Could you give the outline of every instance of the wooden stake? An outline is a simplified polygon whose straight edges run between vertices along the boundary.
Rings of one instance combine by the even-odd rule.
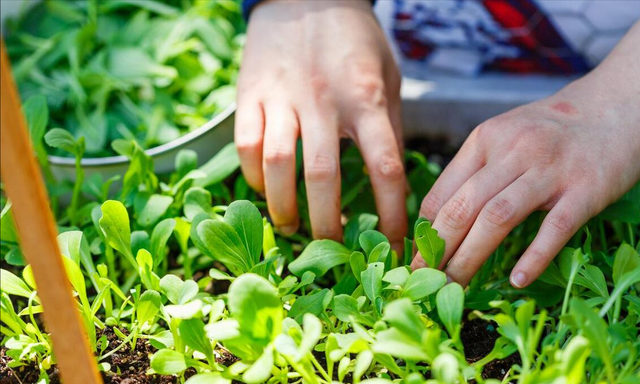
[[[51,334],[55,356],[61,373],[61,378],[65,384],[102,384],[96,362],[90,350],[87,336],[63,265],[56,238],[57,232],[40,170],[37,164],[28,134],[27,127],[21,111],[21,105],[11,73],[9,62],[2,39],[1,46],[1,109],[0,170],[7,194],[12,203],[12,211],[16,224],[22,251],[27,260],[31,264],[44,310],[45,322]]]

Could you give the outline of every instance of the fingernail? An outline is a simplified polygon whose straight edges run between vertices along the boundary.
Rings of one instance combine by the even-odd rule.
[[[287,226],[283,226],[279,228],[283,235],[288,236],[290,236],[296,233],[298,228],[297,225],[289,225]]]
[[[446,284],[450,284],[451,283],[455,281],[448,275],[446,275]]]
[[[522,288],[525,286],[526,282],[526,277],[524,273],[522,272],[515,272],[511,277],[511,284],[516,288]]]

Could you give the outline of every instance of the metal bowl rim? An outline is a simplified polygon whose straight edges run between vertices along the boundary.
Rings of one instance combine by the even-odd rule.
[[[197,139],[216,127],[231,116],[235,112],[236,106],[235,101],[202,126],[176,139],[169,142],[149,149],[144,152],[150,156],[160,155],[167,152],[178,149]],[[84,167],[99,167],[126,164],[130,160],[124,156],[119,155],[97,158],[83,158],[80,164]],[[75,158],[50,155],[48,157],[50,164],[58,166],[71,167],[75,166]]]

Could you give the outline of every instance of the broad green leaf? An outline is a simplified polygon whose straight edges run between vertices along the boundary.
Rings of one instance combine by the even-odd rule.
[[[387,272],[384,276],[382,280],[385,282],[389,283],[391,288],[397,290],[403,287],[407,281],[411,274],[407,266],[401,266],[403,267],[398,267]]]
[[[310,313],[316,316],[320,316],[326,308],[328,304],[333,296],[333,292],[326,288],[311,294],[303,296],[299,296],[293,304],[287,315],[302,324],[303,317],[306,313]]]
[[[76,154],[77,150],[77,145],[75,137],[70,133],[66,130],[59,128],[53,128],[47,132],[44,136],[45,142],[50,146],[54,148],[58,148],[63,150],[72,154]]]
[[[209,254],[222,263],[233,273],[236,275],[249,271],[252,267],[251,260],[241,239],[233,227],[221,220],[207,219],[198,224],[197,232]]]
[[[8,294],[13,295],[29,298],[32,292],[26,284],[19,277],[8,271],[4,269],[0,269],[0,287],[3,292]]]
[[[152,355],[150,361],[151,368],[156,372],[163,375],[168,375],[179,374],[188,368],[185,355],[170,349],[161,349]]]
[[[585,265],[585,267],[579,271],[579,275],[575,279],[575,283],[590,289],[595,293],[605,298],[609,298],[609,294],[604,274],[599,268],[593,265]]]
[[[377,262],[381,262],[385,263],[390,253],[391,249],[390,244],[385,242],[381,242],[373,248],[369,254],[368,262],[370,263]]]
[[[341,294],[342,295],[337,295],[333,298],[332,303],[333,314],[341,321],[346,322],[351,322],[351,316],[357,318],[360,313],[358,309],[358,305],[357,300],[349,295]]]
[[[136,319],[141,326],[146,323],[152,324],[155,317],[159,311],[161,304],[161,298],[160,294],[156,291],[152,290],[147,290],[141,295],[137,304]]]
[[[179,302],[180,293],[183,282],[178,276],[170,274],[163,276],[160,282],[160,287],[162,291],[172,304],[178,304]]]
[[[430,222],[426,220],[417,225],[415,232],[415,240],[418,250],[428,266],[432,268],[438,268],[439,265],[444,255],[445,243],[443,239],[439,237],[437,230],[433,229]]]
[[[155,194],[147,195],[140,193],[136,196],[134,207],[137,214],[136,222],[143,227],[149,227],[155,224],[166,212],[169,207],[173,202],[173,198],[170,196]]]
[[[409,299],[405,298],[390,302],[384,309],[384,315],[383,319],[392,326],[396,328],[404,334],[415,340],[421,340],[424,326],[415,311],[413,305]]]
[[[364,255],[358,251],[354,251],[351,255],[349,259],[351,270],[356,279],[361,283],[361,273],[366,270],[367,266]]]
[[[179,326],[180,336],[186,345],[191,348],[204,354],[209,362],[213,364],[215,361],[212,344],[205,332],[204,327],[205,325],[201,319],[187,319],[186,320],[182,320]]]
[[[161,221],[153,229],[150,240],[150,246],[151,252],[154,262],[153,268],[156,269],[160,264],[165,256],[165,247],[176,225],[176,220],[169,218]]]
[[[80,250],[83,233],[80,231],[70,231],[61,233],[57,237],[57,239],[61,254],[71,259],[78,264],[80,263]]]
[[[246,337],[264,347],[272,341],[280,332],[283,316],[282,302],[278,296],[277,289],[266,279],[254,274],[243,274],[231,283],[228,295],[228,306],[233,318],[238,319],[241,334]]]
[[[388,239],[381,233],[377,231],[373,230],[368,230],[361,233],[359,237],[359,241],[360,245],[365,252],[366,255],[370,257],[371,253],[375,247],[381,243],[389,243]]]
[[[183,178],[188,173],[193,170],[197,168],[198,164],[198,156],[197,152],[189,149],[182,149],[177,153],[175,161],[175,167],[179,178]]]
[[[420,300],[436,292],[446,284],[446,276],[444,272],[435,269],[427,268],[420,268],[422,269],[415,270],[408,278],[403,290],[403,296],[407,297],[414,301]]]
[[[121,202],[113,200],[109,200],[101,205],[102,216],[99,221],[100,226],[104,233],[107,241],[109,245],[127,257],[133,266],[135,264],[131,250],[130,238],[131,236],[129,217],[126,209]]]
[[[462,287],[456,283],[450,283],[439,290],[436,296],[436,307],[438,315],[445,326],[450,335],[454,340],[458,338],[461,326],[464,303],[464,295]]]
[[[380,310],[376,304],[377,298],[380,298],[382,291],[382,279],[384,272],[384,264],[379,262],[370,264],[366,270],[362,272],[361,277],[365,295],[367,296],[377,310]]]
[[[618,249],[615,254],[612,277],[615,284],[619,283],[618,282],[624,274],[632,270],[640,269],[640,256],[636,250],[627,243],[623,243]]]
[[[317,276],[322,276],[330,269],[336,266],[344,264],[349,261],[351,253],[348,248],[337,242],[330,240],[314,240],[306,247],[298,258],[289,264],[289,269],[294,275],[301,276],[304,272],[311,271]]]
[[[222,181],[238,169],[240,165],[240,163],[236,148],[234,144],[230,143],[223,148],[210,160],[202,166],[199,169],[205,173],[206,177],[195,180],[194,184],[201,187],[205,187]]]
[[[229,205],[224,215],[224,219],[230,226],[234,228],[242,241],[250,258],[249,265],[252,267],[259,263],[263,242],[263,222],[262,217],[258,209],[251,202],[244,200],[235,201]]]
[[[378,216],[366,213],[361,213],[351,218],[347,223],[345,227],[344,242],[346,247],[353,251],[357,250],[359,245],[358,241],[361,234],[366,231],[375,229],[378,222]]]
[[[211,217],[212,209],[212,198],[210,192],[200,187],[191,187],[186,191],[184,198],[184,213],[188,220],[193,220],[195,216],[201,213],[204,213]]]
[[[377,354],[388,354],[408,361],[412,361],[416,362],[421,361],[428,361],[429,357],[422,347],[421,342],[406,335],[395,328],[391,328],[377,333],[375,342],[372,346],[372,350]]]

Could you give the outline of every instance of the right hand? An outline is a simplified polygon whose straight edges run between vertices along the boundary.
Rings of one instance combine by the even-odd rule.
[[[370,0],[292,2],[268,1],[258,5],[251,14],[242,66],[239,77],[235,137],[243,173],[249,185],[259,192],[265,191],[271,217],[275,225],[285,234],[291,234],[298,230],[299,220],[296,198],[295,160],[297,138],[302,136],[304,169],[311,224],[314,238],[327,238],[340,241],[342,237],[340,194],[339,139],[348,136],[359,146],[372,181],[381,229],[396,249],[400,249],[407,226],[405,199],[406,186],[402,156],[402,142],[400,122],[400,76],[383,33],[372,11]]]

